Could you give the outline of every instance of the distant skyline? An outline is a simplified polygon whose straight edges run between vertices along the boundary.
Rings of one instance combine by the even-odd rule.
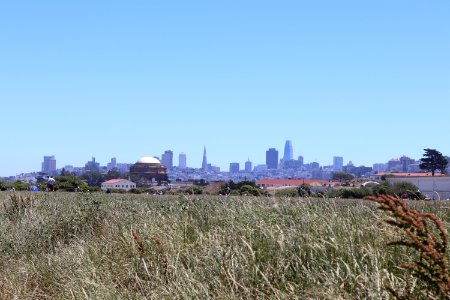
[[[40,170],[44,156],[55,156],[58,168],[68,164],[82,166],[93,157],[104,166],[114,156],[118,162],[134,162],[142,156],[159,156],[170,148],[176,158],[181,151],[187,155],[188,166],[201,167],[203,150],[206,145],[208,162],[226,171],[232,161],[244,164],[248,157],[256,165],[265,163],[266,149],[276,148],[282,156],[286,139],[292,141],[294,159],[303,155],[305,163],[315,161],[323,165],[332,165],[334,156],[343,156],[345,165],[351,159],[355,165],[370,165],[405,155],[417,159],[422,158],[424,148],[434,148],[450,156],[447,115],[450,110],[450,2],[445,0],[429,1],[410,0],[365,2],[359,1],[227,1],[222,3],[208,1],[134,2],[94,1],[59,2],[42,0],[37,2],[1,1],[0,6],[0,88],[2,131],[0,153],[0,177]]]

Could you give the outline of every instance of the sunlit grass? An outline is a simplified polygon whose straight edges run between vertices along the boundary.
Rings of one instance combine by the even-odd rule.
[[[177,298],[262,299],[373,299],[390,298],[383,283],[399,287],[404,285],[403,272],[395,267],[408,259],[410,252],[400,247],[388,247],[385,245],[399,234],[383,222],[384,215],[375,204],[361,200],[348,200],[248,197],[183,196],[179,197],[118,194],[35,193],[18,209],[11,209],[11,193],[3,192],[0,196],[0,299],[145,299]],[[447,203],[412,203],[418,210],[436,212],[448,229],[449,211]],[[29,197],[30,193],[19,196]]]

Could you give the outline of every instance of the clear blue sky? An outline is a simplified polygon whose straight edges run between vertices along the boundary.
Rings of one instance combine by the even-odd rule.
[[[404,155],[420,159],[424,148],[431,147],[450,155],[449,123],[450,101],[450,1],[387,0],[367,1],[180,1],[39,1],[5,0],[0,2],[0,100],[1,118],[0,177],[40,169],[44,155],[56,155],[58,169],[67,164],[81,166],[93,156],[104,165],[114,156],[121,162],[135,162],[140,156],[160,156],[165,149],[174,150],[176,164],[180,152],[186,152],[189,166],[200,167],[204,144],[207,148],[209,162],[227,169],[230,162],[244,163],[248,157],[256,164],[265,163],[265,151],[270,147],[276,147],[282,155],[285,140],[292,139],[295,157],[302,154],[307,162],[331,163],[334,155],[344,156],[344,164],[351,160],[357,165],[370,165]]]

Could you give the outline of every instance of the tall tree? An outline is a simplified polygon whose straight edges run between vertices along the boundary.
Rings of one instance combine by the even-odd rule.
[[[427,171],[431,171],[432,175],[433,177],[434,175],[436,170],[440,170],[442,174],[446,173],[446,169],[448,162],[446,158],[442,155],[443,154],[435,149],[426,148],[428,149],[424,149],[425,153],[423,158],[419,159],[421,160],[420,168]]]

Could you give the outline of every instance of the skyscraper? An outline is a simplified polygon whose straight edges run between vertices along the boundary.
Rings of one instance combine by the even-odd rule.
[[[247,163],[246,161],[245,164],[245,172],[250,173],[252,170],[252,162],[248,159]]]
[[[161,158],[161,162],[167,169],[171,169],[173,166],[173,152],[171,150],[167,150],[162,154]]]
[[[49,174],[54,174],[56,171],[56,160],[54,156],[53,155],[51,156],[44,156],[44,161],[42,162],[42,166],[41,168],[42,172]]]
[[[115,157],[114,156],[108,164],[107,162],[107,170],[109,171],[115,169],[117,165],[117,161]]]
[[[185,169],[187,167],[186,160],[187,160],[186,158],[186,154],[182,152],[182,153],[179,154],[179,165],[178,165],[180,169]]]
[[[208,166],[207,159],[206,148],[204,145],[203,159],[202,163],[202,167],[203,171],[206,171],[204,172],[208,171]]]
[[[335,156],[333,158],[333,169],[336,171],[342,171],[343,169],[343,157]]]
[[[277,169],[278,167],[278,152],[275,148],[271,148],[266,151],[266,164],[269,170],[270,169]]]
[[[293,149],[291,140],[286,140],[284,151],[283,161],[288,161],[293,160]]]
[[[235,162],[236,163],[230,163],[230,167],[229,169],[230,173],[239,173],[240,169],[240,164]]]
[[[99,172],[100,170],[100,165],[99,163],[95,161],[95,157],[92,157],[92,161],[88,161],[85,165],[85,171],[88,172]]]

